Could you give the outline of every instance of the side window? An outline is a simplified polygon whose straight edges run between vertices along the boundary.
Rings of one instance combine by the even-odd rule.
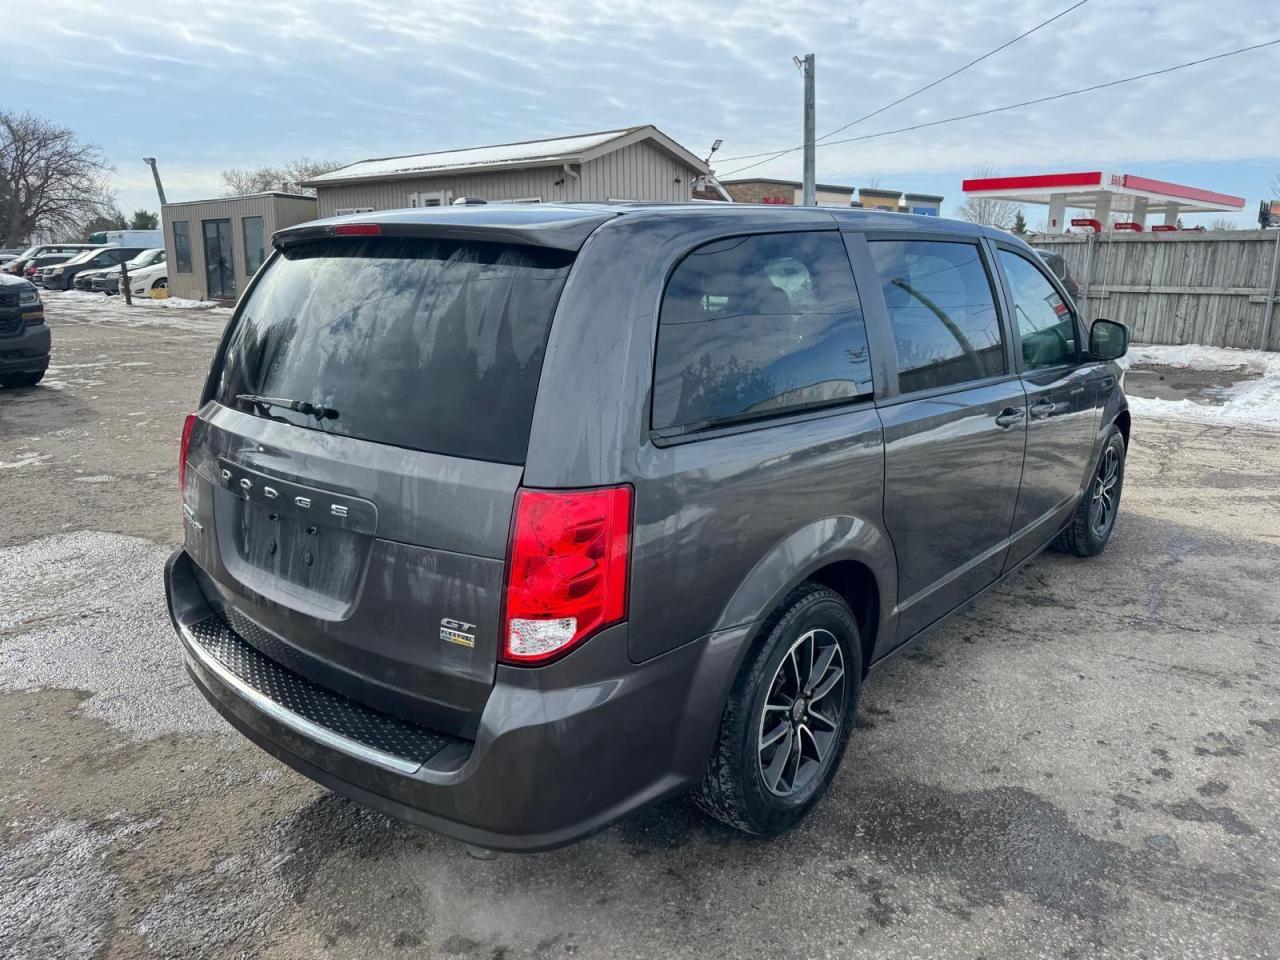
[[[902,393],[948,386],[1006,374],[1005,352],[991,284],[976,244],[959,242],[903,241],[872,241],[869,246],[884,295],[894,339]]]
[[[1077,362],[1078,356],[1077,326],[1071,309],[1040,270],[1022,255],[1001,249],[999,253],[1001,264],[1009,284],[1020,337],[1024,364],[1027,369],[1036,369]]]
[[[175,254],[175,273],[192,273],[191,246],[189,227],[189,221],[174,221],[173,227]]]
[[[872,394],[872,377],[864,321],[849,261],[840,235],[834,231],[747,236],[717,241],[691,252],[675,269],[661,303],[651,424],[655,430],[695,429],[852,400]]]

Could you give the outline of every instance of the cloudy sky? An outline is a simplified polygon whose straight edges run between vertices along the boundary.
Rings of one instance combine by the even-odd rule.
[[[142,155],[157,155],[170,199],[196,199],[221,192],[218,171],[309,155],[341,161],[567,134],[650,122],[699,154],[723,137],[715,168],[723,176],[749,162],[726,158],[794,145],[801,135],[801,79],[791,55],[816,52],[819,134],[863,115],[974,58],[1071,5],[1074,0],[758,0],[682,3],[627,0],[42,0],[5,5],[0,109],[28,109],[71,127],[103,149],[116,169],[122,207],[157,206]],[[1203,66],[1051,104],[818,150],[818,180],[945,194],[953,211],[963,177],[990,165],[1008,173],[1106,167],[1244,195],[1253,210],[1280,169],[1280,45]],[[1280,37],[1280,4],[1263,0],[1090,0],[1083,7],[959,76],[844,133],[873,133],[1090,85]],[[764,176],[799,177],[799,152],[753,169]]]

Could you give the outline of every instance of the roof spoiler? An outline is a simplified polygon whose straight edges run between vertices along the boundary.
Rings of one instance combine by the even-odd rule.
[[[417,210],[359,214],[297,225],[277,231],[272,238],[273,245],[281,250],[300,243],[346,236],[356,239],[369,236],[442,239],[456,241],[476,241],[540,247],[576,252],[596,228],[621,213],[602,213],[598,211],[561,211],[555,216],[533,217],[522,211],[513,216],[510,205],[487,204],[434,210],[429,213]],[[368,228],[356,231],[352,227]]]

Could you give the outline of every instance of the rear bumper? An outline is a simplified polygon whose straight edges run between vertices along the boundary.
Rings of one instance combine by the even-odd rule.
[[[231,632],[211,611],[195,579],[193,560],[181,549],[168,560],[165,577],[170,613],[183,647],[187,669],[206,698],[234,726],[269,753],[329,789],[395,817],[469,843],[500,850],[536,852],[582,838],[634,810],[689,787],[702,778],[746,627],[702,639],[640,665],[627,660],[626,625],[611,628],[556,664],[534,670],[500,667],[474,742],[427,730],[347,701],[272,663],[251,665],[225,651],[242,638],[209,637],[210,627]],[[262,680],[272,670],[282,676]]]
[[[47,324],[26,324],[22,331],[14,335],[0,337],[0,373],[20,373],[42,371],[48,367],[51,342],[51,335]]]

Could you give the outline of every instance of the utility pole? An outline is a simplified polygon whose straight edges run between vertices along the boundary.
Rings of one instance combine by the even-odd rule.
[[[815,107],[815,55],[811,53],[802,58],[796,57],[792,58],[804,75],[804,137],[803,182],[803,204],[810,207],[816,204],[815,168],[816,136]]]
[[[160,201],[161,207],[167,203],[164,191],[158,171],[156,158],[152,157],[147,157],[142,159],[151,169]]]

